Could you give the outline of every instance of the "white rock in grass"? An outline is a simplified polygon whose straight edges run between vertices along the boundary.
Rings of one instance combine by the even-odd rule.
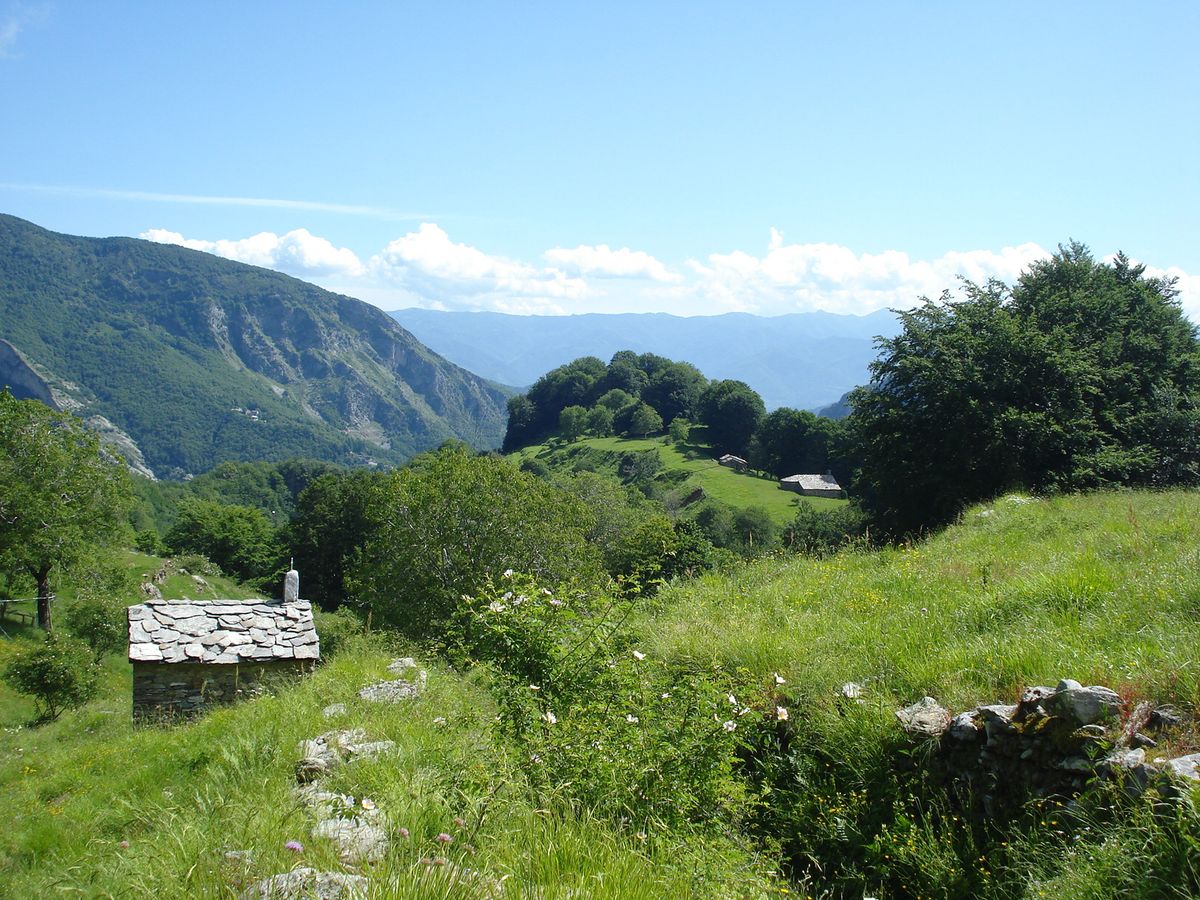
[[[241,900],[309,900],[365,900],[368,894],[368,881],[364,876],[335,872],[319,872],[310,868],[298,868],[293,871],[269,877],[253,884],[241,896]]]
[[[951,720],[951,714],[933,698],[928,696],[908,707],[896,711],[896,715],[903,729],[912,736],[933,738],[938,737],[946,730]]]

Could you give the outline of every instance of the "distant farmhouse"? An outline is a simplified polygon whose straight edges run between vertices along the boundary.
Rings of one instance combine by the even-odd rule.
[[[320,651],[310,603],[298,598],[298,575],[290,570],[285,582],[285,600],[152,601],[128,608],[129,658],[133,666],[133,716],[135,721],[197,715],[207,707],[251,694],[268,678],[308,673],[319,659]]]
[[[844,495],[842,489],[830,472],[823,475],[809,474],[801,474],[789,476],[779,480],[779,487],[784,490],[794,491],[804,496],[835,498],[840,498]]]
[[[740,472],[746,471],[748,467],[748,462],[744,459],[732,454],[726,454],[717,459],[720,465],[732,468]]]

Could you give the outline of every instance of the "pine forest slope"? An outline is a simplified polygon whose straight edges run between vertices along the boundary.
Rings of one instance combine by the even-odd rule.
[[[203,471],[226,459],[278,459],[299,456],[349,463],[394,463],[455,437],[482,448],[498,445],[505,425],[505,395],[498,387],[436,355],[376,307],[281,274],[182,248],[126,238],[84,238],[53,233],[14,217],[0,215],[0,376],[20,396],[51,396],[57,405],[84,417],[105,417],[139,447],[147,466],[160,475]]]

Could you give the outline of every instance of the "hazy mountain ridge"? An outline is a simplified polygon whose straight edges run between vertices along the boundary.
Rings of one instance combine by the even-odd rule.
[[[846,391],[868,380],[867,364],[876,357],[875,335],[893,336],[899,329],[894,315],[886,310],[859,317],[817,312],[765,317],[736,312],[717,316],[682,317],[663,313],[633,314],[590,314],[570,316],[520,316],[486,312],[451,312],[412,308],[390,313],[419,339],[458,364],[504,384],[527,386],[552,368],[581,356],[594,355],[606,361],[620,349],[654,353],[691,362],[712,379],[742,379],[760,393],[769,408],[784,406],[813,409],[835,403]]]
[[[0,215],[0,336],[13,346],[2,363],[22,383],[36,385],[35,373],[60,406],[84,416],[102,415],[134,440],[155,472],[201,471],[224,459],[277,459],[299,455],[345,462],[396,462],[455,436],[481,448],[498,445],[506,422],[505,397],[499,388],[438,356],[377,308],[279,273],[221,259],[205,253],[128,238],[87,238],[56,234],[16,218]]]

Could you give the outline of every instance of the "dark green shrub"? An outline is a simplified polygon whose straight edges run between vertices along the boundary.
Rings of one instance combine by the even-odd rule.
[[[360,617],[349,607],[343,606],[332,612],[326,612],[314,609],[314,623],[319,639],[322,659],[328,659],[342,649],[350,639],[365,632],[365,626]]]
[[[8,665],[3,674],[4,678],[16,691],[33,696],[41,721],[55,720],[64,709],[77,707],[87,702],[96,692],[98,670],[88,646],[80,640],[56,634],[48,634],[44,642],[19,653]]]

